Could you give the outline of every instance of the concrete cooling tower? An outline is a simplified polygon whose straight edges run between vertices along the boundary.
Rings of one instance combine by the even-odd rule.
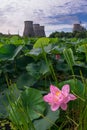
[[[45,37],[45,35],[44,26],[40,26],[40,37]]]
[[[31,37],[35,37],[34,36],[33,23],[33,22],[34,21],[24,21],[24,29],[23,36]]]
[[[24,29],[23,36],[28,37],[45,37],[45,33],[44,26],[40,26],[40,24],[33,24],[33,21],[25,21],[24,24]]]
[[[73,24],[73,33],[75,31],[79,31],[79,32],[87,30],[80,24]]]
[[[36,37],[40,37],[40,25],[38,24],[33,24],[34,36]]]

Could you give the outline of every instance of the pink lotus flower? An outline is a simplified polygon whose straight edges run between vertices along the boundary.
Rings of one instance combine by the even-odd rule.
[[[67,84],[63,86],[62,89],[63,90],[61,90],[55,86],[51,85],[50,86],[50,93],[49,93],[43,97],[43,99],[46,103],[47,101],[50,106],[51,104],[51,110],[53,111],[55,111],[60,108],[58,107],[61,107],[61,109],[66,110],[67,108],[67,103],[71,100],[75,100],[76,98],[77,97],[72,94],[68,92],[70,92],[70,86]]]
[[[56,60],[59,60],[60,58],[60,54],[56,54]]]

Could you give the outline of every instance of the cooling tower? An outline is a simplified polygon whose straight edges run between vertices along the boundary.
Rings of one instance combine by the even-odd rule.
[[[74,24],[73,27],[73,31],[82,31],[82,28],[80,24]]]
[[[46,36],[45,33],[44,26],[40,26],[40,37],[45,37]]]
[[[23,36],[31,37],[35,37],[34,36],[33,23],[33,22],[34,21],[24,21],[24,29]]]
[[[40,25],[38,24],[33,24],[33,28],[35,37],[40,37]]]

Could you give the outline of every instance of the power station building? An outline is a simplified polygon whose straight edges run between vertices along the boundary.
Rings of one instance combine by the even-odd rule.
[[[78,31],[81,32],[87,30],[79,23],[75,24],[73,24],[73,32],[77,31],[78,33]]]
[[[44,26],[40,26],[40,24],[33,24],[33,21],[24,21],[24,29],[23,36],[28,37],[45,37],[45,31]]]

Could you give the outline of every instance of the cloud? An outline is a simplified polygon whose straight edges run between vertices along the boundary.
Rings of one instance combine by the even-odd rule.
[[[47,36],[49,36],[50,32],[60,31],[58,32],[63,31],[67,32],[72,30],[73,26],[74,25],[68,24],[64,24],[58,25],[59,24],[52,26],[51,25],[47,25],[45,28]]]
[[[76,22],[79,22],[79,20],[77,16],[67,15],[56,15],[58,16],[54,15],[56,16],[51,16],[47,18],[47,23],[46,24],[54,25],[54,24],[58,25],[56,24],[72,24]]]
[[[18,32],[18,29],[22,35],[23,32],[24,24],[25,19],[26,20],[31,20],[35,22],[33,23],[39,23],[43,25],[45,25],[46,30],[47,34],[49,32],[55,31],[56,28],[58,28],[58,30],[70,30],[72,28],[72,24],[80,21],[85,22],[85,26],[87,27],[87,18],[86,20],[87,14],[87,0],[51,0],[20,0],[2,0],[4,1],[0,1],[0,31],[6,30],[7,31],[8,29],[12,31],[10,32]]]

